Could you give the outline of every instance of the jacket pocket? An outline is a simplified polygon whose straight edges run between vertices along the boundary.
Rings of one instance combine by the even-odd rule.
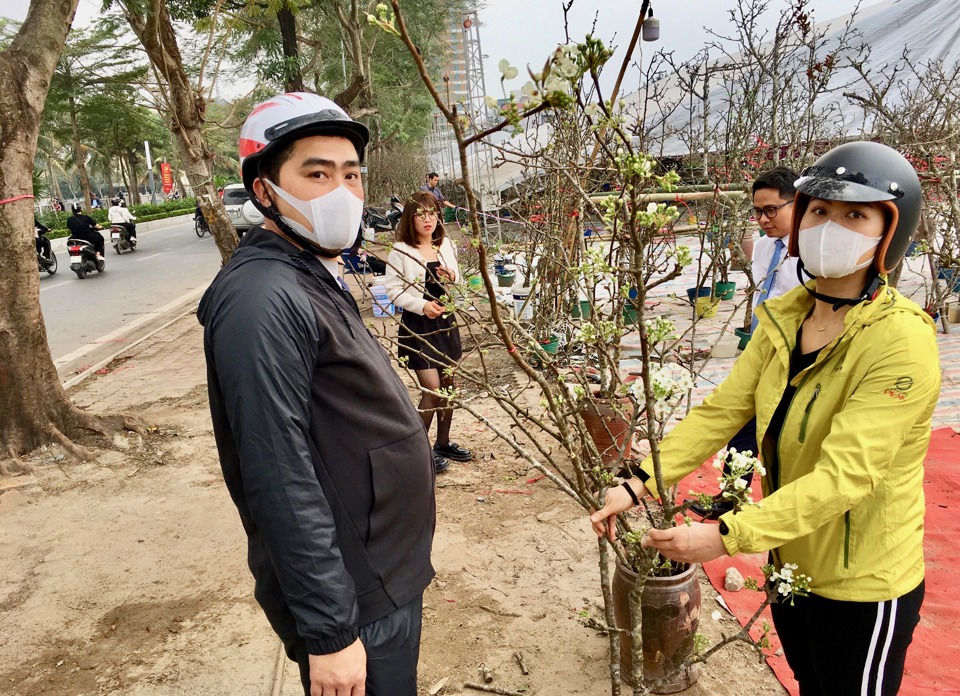
[[[818,397],[822,386],[818,383],[815,387],[814,392],[804,411],[799,433],[799,442],[803,443],[805,440],[808,422],[809,417],[814,403]]]
[[[407,559],[408,555],[413,554],[424,536],[432,538],[434,515],[434,480],[433,459],[428,440],[422,428],[417,428],[413,434],[404,439],[369,452],[374,500],[370,514],[367,548],[371,560],[385,578],[393,573],[407,560],[415,562],[419,559]]]
[[[845,569],[849,569],[850,551],[851,525],[851,514],[849,510],[845,512],[844,523],[844,541],[843,564]]]

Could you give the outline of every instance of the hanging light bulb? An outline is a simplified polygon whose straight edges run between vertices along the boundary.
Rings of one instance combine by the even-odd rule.
[[[660,24],[659,19],[653,16],[653,9],[651,5],[648,11],[648,16],[643,20],[642,27],[642,40],[650,42],[657,41],[660,36]]]

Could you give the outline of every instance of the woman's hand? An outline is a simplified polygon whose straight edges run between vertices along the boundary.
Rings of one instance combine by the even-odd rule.
[[[445,311],[445,306],[435,301],[428,301],[424,306],[424,315],[431,319],[434,319],[442,315]]]
[[[601,537],[606,533],[611,542],[616,541],[616,515],[634,507],[633,499],[623,486],[628,484],[638,499],[647,493],[644,484],[638,479],[634,478],[625,481],[623,485],[614,487],[607,489],[604,499],[604,504],[602,508],[590,515],[590,521],[597,536]]]
[[[687,563],[702,563],[726,554],[726,549],[719,530],[719,525],[712,524],[690,523],[667,529],[651,529],[645,536],[642,543],[643,548],[656,548],[663,555],[672,560]]]
[[[437,269],[438,280],[442,280],[445,278],[447,282],[456,282],[456,273],[452,268],[445,266],[440,265]]]

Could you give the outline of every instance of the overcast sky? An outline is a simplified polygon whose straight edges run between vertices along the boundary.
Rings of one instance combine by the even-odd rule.
[[[485,65],[487,94],[501,96],[497,64],[502,57],[521,70],[520,77],[505,86],[509,89],[518,89],[528,78],[524,69],[528,63],[538,71],[553,48],[564,40],[562,0],[485,0],[485,7],[479,12],[481,49],[486,56]],[[703,27],[710,27],[722,34],[731,34],[728,12],[739,0],[653,0],[654,14],[661,22],[661,40],[655,43],[640,43],[641,53],[635,53],[634,58],[647,63],[653,52],[660,49],[674,51],[680,60],[691,57],[710,38]],[[595,36],[620,47],[607,70],[615,77],[636,23],[641,0],[575,0],[570,15],[571,39],[580,40],[589,32],[596,16]],[[857,4],[857,0],[811,0],[815,21],[824,21],[850,12]],[[76,24],[85,25],[98,15],[100,0],[80,0]],[[22,20],[26,14],[29,0],[3,0],[1,14]],[[769,0],[768,26],[773,26],[782,10],[790,5],[790,0]],[[625,79],[623,90],[628,92],[638,88],[638,71],[630,71]],[[228,85],[220,85],[225,96],[232,92]],[[864,8],[876,0],[863,0]],[[236,91],[241,94],[247,87]]]

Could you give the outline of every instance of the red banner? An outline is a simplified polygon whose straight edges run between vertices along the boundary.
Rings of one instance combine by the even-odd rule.
[[[163,161],[159,164],[163,188],[163,192],[166,194],[172,193],[174,186],[172,170],[168,162]]]

